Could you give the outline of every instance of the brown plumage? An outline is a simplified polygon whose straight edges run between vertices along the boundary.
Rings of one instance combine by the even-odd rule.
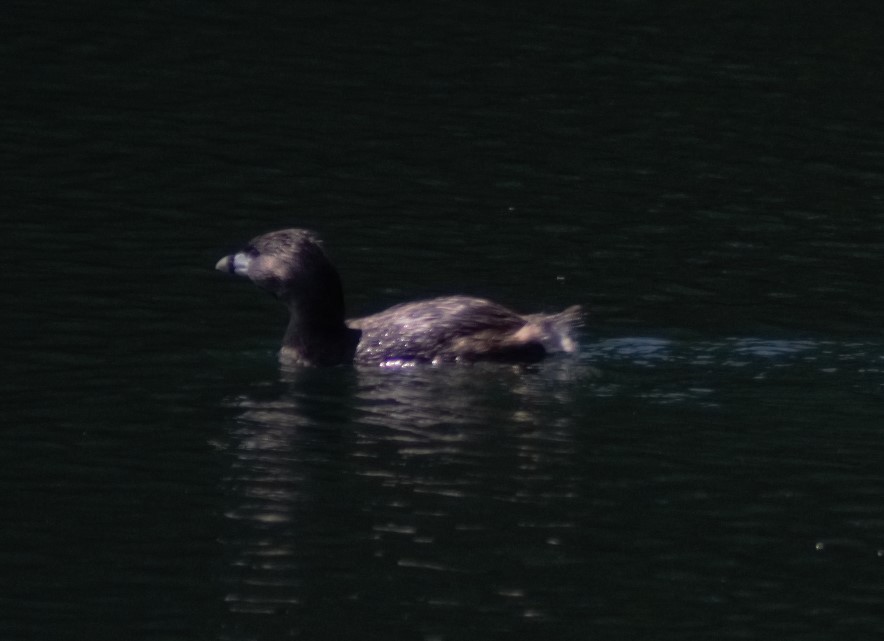
[[[552,352],[575,352],[576,344],[573,334],[582,317],[580,306],[573,306],[555,315],[521,315],[488,300],[465,296],[450,296],[397,305],[377,314],[345,321],[343,291],[339,275],[323,250],[320,241],[311,231],[287,229],[255,237],[241,252],[221,258],[215,269],[245,276],[281,300],[291,312],[280,355],[283,363],[311,365],[334,365],[348,363],[391,365],[418,362],[475,361],[536,362]]]

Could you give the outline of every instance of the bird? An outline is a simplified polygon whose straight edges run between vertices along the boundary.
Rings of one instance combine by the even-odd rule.
[[[288,309],[290,316],[279,354],[282,365],[299,366],[370,365],[395,366],[430,363],[493,361],[515,363],[535,363],[554,353],[575,353],[578,347],[575,335],[583,317],[581,305],[574,305],[556,314],[520,314],[490,300],[464,295],[445,296],[399,304],[375,314],[346,320],[342,281],[316,233],[305,229],[283,229],[255,237],[239,252],[222,257],[216,264],[217,270],[245,277],[281,301]]]

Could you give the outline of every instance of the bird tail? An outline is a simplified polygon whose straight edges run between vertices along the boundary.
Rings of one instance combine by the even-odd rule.
[[[540,339],[545,349],[550,353],[562,352],[567,353],[575,353],[578,349],[577,333],[579,329],[583,324],[584,313],[580,305],[575,305],[555,314],[534,314],[527,317],[531,323],[540,329]]]

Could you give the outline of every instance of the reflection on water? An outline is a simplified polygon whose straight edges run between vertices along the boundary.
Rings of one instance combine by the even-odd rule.
[[[880,392],[884,348],[874,343],[736,337],[713,341],[636,337],[601,340],[586,346],[579,360],[554,361],[529,369],[488,366],[287,372],[280,380],[230,400],[239,414],[225,442],[229,455],[227,531],[223,539],[229,567],[227,598],[230,638],[306,633],[328,625],[327,608],[336,607],[345,619],[390,612],[378,634],[411,633],[434,639],[480,612],[495,620],[494,629],[516,632],[528,623],[549,634],[560,634],[565,621],[589,615],[619,630],[634,624],[637,616],[665,616],[676,600],[685,611],[727,602],[742,590],[756,600],[773,599],[785,614],[813,607],[811,595],[789,593],[790,580],[775,577],[815,563],[828,576],[845,553],[875,560],[883,545],[870,535],[881,509],[857,498],[838,515],[820,494],[834,478],[839,483],[869,462],[868,453],[835,438],[841,456],[830,458],[833,438],[796,411],[795,403],[806,403],[837,419],[839,406],[855,393]],[[833,377],[833,393],[805,394],[808,374]],[[807,510],[819,516],[791,525],[796,514]],[[673,585],[672,595],[660,590],[660,582]],[[608,424],[611,415],[619,416],[615,431]],[[866,497],[875,494],[867,478]],[[614,581],[612,571],[629,578]]]
[[[268,397],[241,397],[231,401],[242,412],[229,439],[231,458],[229,519],[233,525],[226,541],[233,577],[227,601],[232,613],[262,614],[297,611],[330,600],[344,600],[357,610],[379,600],[409,598],[409,588],[435,586],[424,593],[425,607],[445,611],[468,604],[473,596],[452,588],[483,568],[472,555],[484,553],[492,539],[522,539],[521,530],[541,544],[532,563],[555,565],[568,555],[561,546],[563,534],[575,526],[566,509],[577,493],[573,478],[559,473],[575,466],[574,419],[561,415],[560,407],[573,402],[578,382],[592,371],[576,363],[560,362],[525,370],[497,366],[311,371],[287,375],[288,381],[265,391]],[[502,576],[482,599],[498,604],[492,607],[521,607],[528,616],[540,616],[540,610],[525,599],[527,587],[515,577]],[[501,517],[510,522],[506,532],[499,531]]]

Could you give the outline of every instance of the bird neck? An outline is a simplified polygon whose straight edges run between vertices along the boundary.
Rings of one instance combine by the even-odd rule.
[[[334,365],[352,362],[356,349],[360,333],[347,327],[344,321],[342,307],[339,313],[332,316],[316,314],[315,310],[306,311],[300,306],[292,306],[290,310],[290,320],[284,336],[280,359],[306,365]]]

